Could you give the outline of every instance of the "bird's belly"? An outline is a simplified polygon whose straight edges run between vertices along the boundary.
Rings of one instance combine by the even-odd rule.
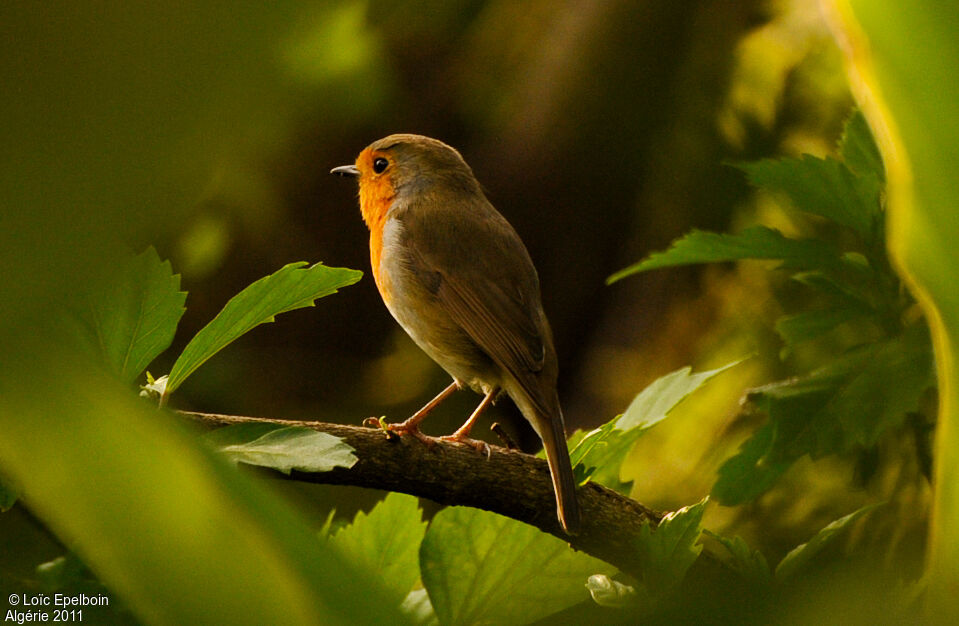
[[[499,370],[485,352],[481,350],[463,329],[454,322],[434,293],[424,286],[422,279],[397,263],[393,263],[390,256],[384,254],[379,269],[380,283],[379,288],[389,311],[405,331],[422,350],[461,384],[482,393],[501,386]]]

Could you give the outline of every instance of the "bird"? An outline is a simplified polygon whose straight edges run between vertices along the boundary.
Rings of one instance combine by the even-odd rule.
[[[543,442],[557,506],[557,519],[568,536],[578,534],[582,520],[566,440],[564,420],[557,389],[558,363],[551,329],[542,305],[538,276],[528,251],[514,228],[491,204],[469,165],[457,150],[439,140],[416,134],[393,134],[367,145],[352,164],[333,168],[330,173],[358,179],[360,213],[370,232],[370,256],[373,279],[388,310],[413,341],[452,377],[454,381],[425,406],[403,422],[384,425],[393,433],[431,440],[420,432],[419,424],[435,408],[458,389],[471,389],[484,397],[460,429],[442,439],[481,447],[487,445],[468,438],[475,421],[500,394],[508,394]]]

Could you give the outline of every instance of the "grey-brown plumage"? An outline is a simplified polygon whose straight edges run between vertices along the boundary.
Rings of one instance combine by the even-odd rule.
[[[371,144],[358,157],[355,166],[338,167],[334,172],[359,176],[361,211],[371,231],[371,256],[375,281],[390,312],[420,347],[452,376],[459,387],[469,387],[486,396],[478,412],[501,390],[510,396],[543,441],[557,498],[558,518],[568,533],[574,534],[581,525],[573,475],[566,445],[563,417],[556,389],[558,366],[551,331],[541,304],[538,276],[527,251],[516,231],[488,201],[468,165],[454,149],[436,140],[416,135],[392,135]],[[415,430],[419,414],[397,427],[404,431]],[[475,416],[454,436],[467,434]]]

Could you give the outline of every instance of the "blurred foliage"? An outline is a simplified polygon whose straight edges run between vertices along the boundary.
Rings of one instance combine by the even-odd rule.
[[[709,493],[724,462],[751,454],[777,476],[767,484],[750,474],[746,505],[706,507],[701,524],[720,534],[706,549],[731,552],[754,574],[858,507],[885,499],[888,504],[850,523],[814,563],[832,574],[808,577],[772,602],[809,615],[801,600],[806,590],[836,606],[854,596],[864,622],[911,592],[875,598],[891,568],[914,580],[925,543],[932,394],[891,402],[888,394],[925,384],[926,335],[895,282],[874,287],[901,300],[830,294],[822,277],[774,272],[760,262],[644,273],[606,288],[604,278],[691,230],[739,232],[739,246],[778,238],[800,242],[799,260],[834,247],[848,287],[882,255],[882,223],[864,223],[855,201],[882,181],[873,150],[856,141],[835,149],[852,101],[832,38],[815,3],[793,0],[571,3],[496,0],[208,3],[190,10],[147,4],[6,3],[0,10],[0,72],[8,88],[0,105],[5,149],[0,157],[0,332],[0,468],[3,472],[0,581],[5,589],[80,588],[97,576],[143,621],[175,621],[183,615],[264,623],[280,612],[287,619],[395,620],[395,605],[369,602],[369,565],[354,568],[310,531],[331,514],[375,529],[372,507],[379,494],[344,488],[273,487],[283,498],[244,478],[187,433],[132,397],[131,382],[157,353],[151,371],[170,372],[177,356],[233,295],[274,269],[299,260],[366,269],[368,252],[352,189],[325,175],[372,140],[395,131],[437,136],[461,149],[500,210],[516,225],[536,262],[561,359],[561,392],[572,429],[605,428],[649,384],[692,363],[701,372],[756,354],[705,385],[599,472],[654,507],[677,509]],[[367,415],[410,413],[444,384],[444,375],[396,328],[367,280],[320,308],[296,311],[233,342],[188,379],[173,398],[179,408],[358,422]],[[912,159],[923,213],[894,219],[888,233],[906,266],[949,322],[952,287],[949,254],[953,123],[946,106],[951,78],[951,20],[882,3],[854,3],[882,55],[880,68]],[[840,454],[814,459],[782,442],[789,401],[771,380],[810,387],[839,380],[816,368],[852,345],[875,347],[849,357]],[[799,217],[782,203],[782,163],[759,160],[782,155],[849,201],[825,217]],[[661,606],[660,618],[772,612],[769,597],[728,592],[728,601],[697,594],[695,566],[678,607]],[[140,317],[135,307],[90,298],[125,286],[165,286],[165,317]],[[472,407],[466,393],[438,412],[428,428],[448,433]],[[496,407],[524,445],[536,440],[511,406]],[[423,595],[403,584],[404,605],[412,616],[432,616]],[[850,421],[847,408],[864,401],[885,415],[879,422]],[[114,270],[151,243],[159,252],[137,257],[147,265],[124,279]],[[836,552],[865,555],[863,569],[827,569]],[[754,194],[740,171],[722,164],[748,162],[749,178],[778,194]],[[63,313],[96,312],[84,335]],[[570,624],[597,618],[593,606],[564,612]],[[451,593],[438,613],[456,615],[466,598]],[[435,549],[444,542],[430,535],[433,563],[460,558]],[[882,389],[857,384],[852,369],[886,383]],[[902,171],[890,168],[890,195],[899,199]],[[354,556],[376,544],[350,539]],[[880,136],[885,163],[898,156]],[[746,388],[754,388],[744,411],[737,404]],[[170,332],[130,324],[140,318]],[[875,303],[897,303],[876,315]]]

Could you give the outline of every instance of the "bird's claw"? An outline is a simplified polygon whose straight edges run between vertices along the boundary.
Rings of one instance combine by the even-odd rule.
[[[487,460],[491,458],[491,447],[485,441],[469,438],[465,436],[458,436],[454,434],[452,435],[442,436],[437,439],[446,442],[462,444],[471,447],[478,452],[486,456]]]

